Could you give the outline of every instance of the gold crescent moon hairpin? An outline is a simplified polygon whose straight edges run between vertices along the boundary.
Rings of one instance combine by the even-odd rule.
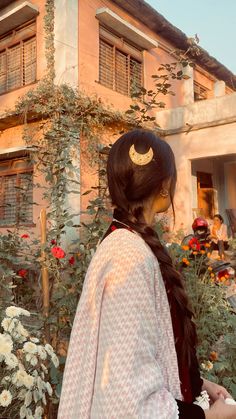
[[[129,156],[131,160],[134,164],[142,166],[147,164],[150,163],[153,158],[153,149],[150,147],[148,151],[146,153],[142,154],[138,153],[135,149],[134,144],[130,147],[129,152]]]

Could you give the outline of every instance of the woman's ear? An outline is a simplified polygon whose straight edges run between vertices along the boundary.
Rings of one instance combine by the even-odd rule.
[[[163,190],[167,190],[170,191],[171,183],[171,178],[169,178],[164,180],[163,180],[162,184],[162,188]]]

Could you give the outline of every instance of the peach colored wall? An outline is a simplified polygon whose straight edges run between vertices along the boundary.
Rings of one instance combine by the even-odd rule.
[[[96,18],[96,10],[102,7],[108,7],[122,18],[144,32],[149,36],[158,41],[165,42],[165,45],[169,45],[167,41],[164,41],[140,22],[130,16],[111,2],[106,0],[94,0],[87,2],[83,1],[79,2],[79,78],[80,88],[90,94],[95,94],[102,98],[105,103],[112,105],[120,110],[125,110],[129,107],[130,101],[128,97],[103,86],[98,83],[99,75],[99,22]],[[173,62],[173,58],[159,46],[159,47],[143,53],[144,57],[144,76],[145,88],[152,89],[153,85],[153,81],[151,75],[156,74],[157,70],[161,63]],[[181,82],[173,83],[173,88],[176,92],[176,96],[164,97],[168,107],[172,107],[182,103],[180,88]]]
[[[44,25],[45,5],[45,0],[31,0],[31,4],[32,3],[38,6],[39,13],[36,19],[37,41],[37,80],[41,79],[45,71],[46,67],[45,53],[44,44],[44,28],[43,30]],[[0,95],[0,115],[6,110],[14,108],[14,104],[19,97],[24,95],[28,90],[32,89],[32,85],[28,85],[30,86],[25,86],[15,90],[11,92]]]

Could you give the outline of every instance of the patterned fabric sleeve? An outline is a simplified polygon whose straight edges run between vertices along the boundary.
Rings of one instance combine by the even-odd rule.
[[[165,386],[160,369],[155,357],[157,345],[157,340],[162,338],[158,336],[157,317],[154,293],[154,278],[152,262],[148,263],[147,257],[132,251],[127,254],[127,248],[113,258],[106,281],[101,312],[96,376],[94,388],[91,418],[112,419],[134,418],[151,419],[178,419],[178,407],[174,398]]]

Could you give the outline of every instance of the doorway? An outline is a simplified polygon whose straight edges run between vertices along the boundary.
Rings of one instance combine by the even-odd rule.
[[[212,219],[214,215],[216,206],[217,206],[217,200],[216,191],[213,187],[213,182],[212,173],[202,172],[198,171],[196,172],[197,178],[197,192],[198,208],[201,209],[201,213],[204,218]]]

